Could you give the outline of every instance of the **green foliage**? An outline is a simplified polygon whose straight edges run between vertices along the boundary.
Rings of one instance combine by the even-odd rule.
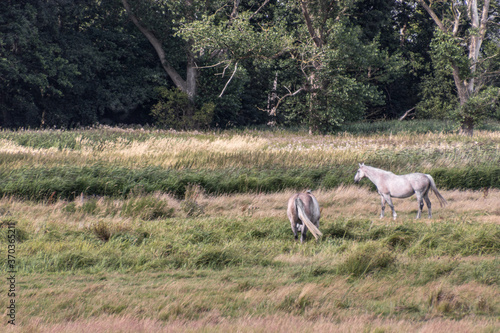
[[[394,118],[417,105],[418,118],[446,119],[475,122],[491,116],[499,118],[499,107],[485,105],[490,87],[498,87],[498,79],[483,80],[482,73],[498,72],[498,46],[494,29],[489,29],[481,49],[481,61],[477,63],[477,81],[486,86],[470,102],[459,108],[450,73],[451,63],[459,69],[462,80],[472,78],[466,47],[468,38],[478,32],[468,28],[463,14],[459,31],[460,39],[434,29],[434,24],[422,9],[411,2],[372,0],[347,1],[330,4],[320,1],[304,1],[311,16],[315,40],[308,29],[300,3],[292,1],[268,2],[263,6],[253,1],[238,4],[237,12],[233,13],[233,3],[193,1],[186,5],[178,1],[129,1],[134,12],[144,26],[152,31],[162,44],[168,64],[182,77],[186,74],[187,52],[195,57],[197,95],[192,105],[173,89],[173,84],[161,67],[155,50],[128,18],[120,1],[110,2],[97,1],[69,2],[27,0],[15,3],[5,2],[0,3],[0,76],[5,84],[0,96],[0,125],[4,127],[75,127],[103,123],[152,123],[176,129],[223,128],[265,124],[270,120],[285,126],[305,125],[319,132],[337,129],[346,123],[362,119]],[[450,12],[442,3],[436,3],[432,8],[445,18]],[[268,115],[280,99],[276,114]]]
[[[159,100],[157,104],[153,106],[151,113],[159,126],[180,130],[193,129],[200,129],[209,127],[212,122],[214,114],[215,104],[211,102],[205,103],[198,110],[188,98],[187,94],[176,88],[169,89],[165,87],[161,87],[156,89],[159,95]]]
[[[151,82],[163,83],[162,79],[155,78],[157,71],[148,54],[147,48],[124,28],[124,21],[120,13],[120,4],[93,0],[79,3],[50,1],[44,2],[30,0],[12,5],[7,2],[0,3],[0,73],[8,88],[1,91],[0,104],[3,110],[0,121],[3,127],[69,127],[94,124],[99,121],[123,122],[130,119],[145,122],[144,112],[153,94]],[[132,117],[132,112],[144,114]]]
[[[437,71],[431,75],[425,76],[421,84],[421,100],[416,107],[416,113],[418,118],[423,119],[448,119],[453,118],[453,114],[459,106],[459,102],[458,98],[454,92],[456,89],[452,78],[449,73],[444,73],[441,71]]]
[[[449,33],[445,33],[440,29],[436,27],[433,40],[430,45],[433,64],[436,71],[450,74],[452,71],[452,66],[457,67],[461,80],[465,80],[471,77],[469,58],[460,39],[453,36]]]
[[[489,86],[484,89],[479,91],[476,95],[470,97],[465,104],[461,105],[453,110],[451,113],[451,117],[459,123],[463,124],[467,119],[471,119],[475,125],[480,124],[495,114],[500,108],[500,87]]]
[[[231,56],[230,60],[235,62],[249,57],[268,58],[275,56],[285,49],[289,48],[294,41],[285,30],[283,19],[272,22],[267,22],[261,19],[261,25],[256,25],[251,22],[250,18],[254,13],[250,11],[240,11],[234,20],[228,20],[224,11],[217,10],[216,14],[208,15],[204,15],[201,20],[197,20],[182,25],[176,34],[187,40],[193,41],[193,47],[196,52],[206,52],[210,53],[221,49],[226,50],[226,54]]]

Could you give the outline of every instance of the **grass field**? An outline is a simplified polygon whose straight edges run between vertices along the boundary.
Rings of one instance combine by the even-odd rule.
[[[232,131],[217,133],[185,133],[153,130],[102,128],[74,131],[0,131],[0,189],[4,197],[0,199],[1,249],[4,276],[0,285],[0,305],[4,310],[2,326],[4,331],[23,332],[473,332],[495,332],[500,330],[500,193],[498,176],[500,132],[490,128],[479,131],[470,139],[423,124],[406,131],[385,129],[375,134],[361,127],[346,133],[313,137],[301,132],[279,131]],[[380,199],[367,180],[356,186],[352,182],[358,161],[397,172],[425,171],[434,175],[441,193],[450,204],[442,209],[432,193],[433,219],[415,220],[417,205],[415,198],[394,199],[398,220],[380,219]],[[295,243],[286,215],[286,201],[294,191],[312,188],[322,208],[320,228],[324,235],[317,243],[310,235],[306,244]],[[15,297],[8,297],[10,265],[15,265]],[[16,300],[16,326],[8,325],[10,300]],[[15,244],[15,262],[8,262],[9,244]]]

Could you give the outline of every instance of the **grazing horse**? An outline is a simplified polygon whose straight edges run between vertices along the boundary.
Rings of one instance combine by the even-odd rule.
[[[319,229],[320,210],[318,202],[309,189],[306,193],[297,193],[290,197],[288,204],[287,215],[290,221],[293,233],[296,240],[298,239],[297,231],[301,232],[301,242],[302,244],[305,240],[308,228],[316,239],[316,240],[323,235]]]
[[[374,183],[381,197],[381,218],[384,217],[385,203],[387,202],[392,211],[393,218],[396,219],[397,215],[392,202],[391,197],[400,198],[406,198],[412,196],[415,192],[419,206],[416,219],[421,217],[422,209],[425,201],[427,205],[429,218],[432,218],[431,207],[431,203],[428,196],[429,189],[432,189],[442,206],[448,204],[438,191],[432,177],[428,174],[414,173],[403,175],[396,175],[391,172],[365,165],[362,162],[354,178],[355,183],[358,183],[362,178],[367,177]]]

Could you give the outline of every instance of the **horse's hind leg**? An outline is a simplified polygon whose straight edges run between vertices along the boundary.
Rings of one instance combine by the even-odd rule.
[[[432,218],[431,206],[431,202],[428,196],[428,192],[426,193],[425,193],[423,197],[426,203],[428,210],[428,217],[431,218]]]
[[[298,240],[298,236],[297,232],[298,227],[298,223],[297,223],[291,218],[290,220],[291,226],[294,236],[295,240]]]
[[[424,202],[422,197],[422,193],[420,192],[415,192],[416,194],[418,205],[418,210],[416,219],[419,219],[421,217],[421,213],[424,205]]]
[[[394,206],[392,202],[391,196],[389,194],[385,195],[385,193],[383,196],[385,200],[391,209],[392,211],[393,219],[396,220],[397,214],[395,211]]]
[[[301,243],[302,243],[306,240],[306,236],[308,228],[307,229],[306,225],[303,224],[302,226],[301,239]]]

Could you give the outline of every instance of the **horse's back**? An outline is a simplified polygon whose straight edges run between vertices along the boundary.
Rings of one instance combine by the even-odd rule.
[[[304,205],[305,213],[311,220],[314,223],[318,222],[320,217],[320,212],[319,205],[315,197],[310,193],[296,193],[289,198],[288,205],[288,209],[287,213],[289,218],[294,217],[294,219],[299,219],[296,215],[296,207],[295,202],[297,198],[301,200]]]
[[[423,191],[427,190],[430,184],[430,181],[427,175],[423,173],[413,173],[405,175],[415,191]]]

